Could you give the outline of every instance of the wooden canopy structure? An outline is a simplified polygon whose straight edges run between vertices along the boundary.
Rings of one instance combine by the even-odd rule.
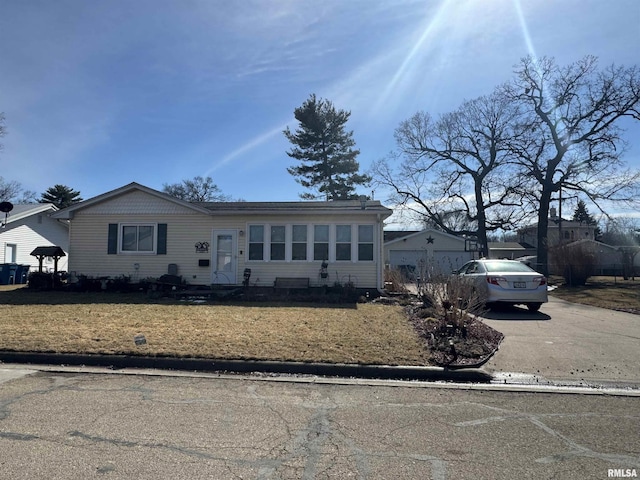
[[[53,258],[54,262],[54,273],[57,273],[58,269],[58,262],[60,258],[66,256],[66,255],[62,248],[58,246],[42,246],[34,248],[30,255],[34,256],[38,259],[39,265],[39,272],[42,273],[43,269],[43,262],[44,258],[49,257]]]

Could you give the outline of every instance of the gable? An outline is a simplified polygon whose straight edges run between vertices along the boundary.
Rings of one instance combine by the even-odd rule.
[[[199,212],[179,204],[139,190],[133,190],[112,198],[106,199],[99,203],[90,205],[83,209],[78,211],[76,215],[137,215],[141,214],[148,215],[197,215]]]
[[[464,238],[459,237],[435,230],[429,229],[387,242],[384,246],[392,249],[405,250],[420,250],[428,248],[439,250],[450,249],[456,249],[464,250],[465,242]]]

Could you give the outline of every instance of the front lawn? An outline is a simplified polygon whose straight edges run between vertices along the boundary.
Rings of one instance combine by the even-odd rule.
[[[565,285],[561,285],[557,288],[551,291],[550,295],[572,302],[595,306],[603,308],[626,311],[634,313],[640,314],[640,278],[625,280],[620,277],[595,276],[589,278],[585,286],[571,287]],[[556,280],[555,284],[563,283],[561,280],[552,278],[551,281]]]
[[[149,299],[145,294],[37,292],[26,289],[6,286],[0,288],[0,350],[26,352],[91,353],[259,360],[402,365],[430,365],[430,353],[404,315],[402,307],[374,304],[298,304],[272,303],[196,304],[167,299]],[[137,346],[134,338],[142,334],[147,342]]]

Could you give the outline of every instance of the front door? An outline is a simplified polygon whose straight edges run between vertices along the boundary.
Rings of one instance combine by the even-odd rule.
[[[212,261],[213,267],[211,284],[236,284],[237,259],[236,244],[236,230],[213,230],[213,244]]]

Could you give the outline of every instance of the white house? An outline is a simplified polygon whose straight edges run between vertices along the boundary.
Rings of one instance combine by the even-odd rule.
[[[110,277],[127,276],[136,281],[169,273],[176,274],[190,284],[218,284],[239,285],[243,282],[245,269],[251,269],[250,285],[272,286],[277,278],[306,278],[310,287],[350,282],[358,288],[382,288],[384,284],[382,248],[383,222],[393,212],[376,201],[285,202],[187,202],[134,182],[125,186],[60,210],[53,216],[70,221],[69,252],[69,271],[92,277]]]
[[[29,265],[32,272],[38,268],[38,260],[29,254],[38,246],[59,246],[68,255],[68,239],[69,229],[66,221],[52,218],[51,214],[59,210],[52,204],[44,203],[36,204],[16,204],[6,217],[3,212],[0,217],[1,226],[0,231],[0,264],[10,264]],[[58,270],[67,270],[67,257],[62,257],[58,263]],[[49,269],[53,269],[53,259],[45,259],[43,267]]]
[[[418,273],[425,268],[430,272],[438,271],[444,273],[449,273],[473,258],[477,253],[472,251],[474,244],[462,238],[433,229],[427,229],[419,232],[410,232],[403,236],[395,232],[388,232],[390,239],[384,243],[384,252],[385,264],[392,268],[414,268]]]

